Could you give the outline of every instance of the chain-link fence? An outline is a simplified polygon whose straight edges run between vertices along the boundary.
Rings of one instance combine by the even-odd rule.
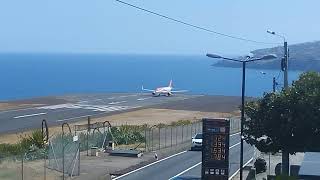
[[[81,152],[88,155],[92,148],[96,148],[103,151],[115,149],[133,149],[145,152],[157,151],[163,149],[181,147],[187,143],[191,143],[192,136],[202,132],[202,120],[191,122],[186,122],[180,125],[167,125],[161,124],[152,126],[142,125],[123,125],[116,127],[111,127],[110,123],[99,123],[79,125],[72,128],[72,132],[70,126],[67,135],[64,132],[52,135],[43,149],[32,148],[28,152],[14,156],[9,156],[0,154],[0,180],[15,179],[30,180],[44,179],[48,180],[63,179],[67,179],[80,174],[80,156]],[[239,118],[230,118],[230,133],[232,134],[240,131],[240,122]]]
[[[76,176],[80,174],[80,143],[78,140],[74,139],[72,135],[70,134],[66,134],[68,135],[59,135],[49,141],[48,152],[48,163],[47,167],[50,169],[54,170],[61,173],[61,176],[67,176],[71,177]]]
[[[47,169],[48,160],[47,159],[47,153],[45,149],[39,149],[35,150],[29,151],[20,155],[4,157],[0,159],[0,179],[3,180],[14,180],[18,179],[25,180],[41,180],[46,179],[50,180],[61,179],[61,175],[58,173],[54,171]]]
[[[200,120],[189,124],[176,126],[162,126],[160,125],[154,126],[144,129],[145,145],[145,150],[146,152],[158,150],[165,148],[174,147],[180,144],[185,144],[183,143],[191,142],[192,137],[196,134],[202,132],[202,121]],[[231,118],[230,121],[230,134],[236,133],[240,131],[240,120],[237,118]]]

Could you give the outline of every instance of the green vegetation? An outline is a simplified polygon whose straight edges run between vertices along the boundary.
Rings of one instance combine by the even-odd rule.
[[[21,139],[18,143],[14,144],[0,144],[0,159],[10,156],[14,156],[21,155],[27,153],[30,157],[37,158],[35,157],[39,155],[34,154],[34,152],[45,151],[41,149],[45,148],[44,147],[43,141],[42,139],[42,135],[40,130],[36,130],[35,132],[34,130],[30,136],[20,136],[20,140]]]
[[[180,121],[173,122],[172,121],[171,126],[179,126],[188,125],[192,124],[192,121],[190,120],[178,120]]]
[[[146,129],[153,128],[162,128],[172,126],[178,126],[189,125],[193,122],[189,120],[180,120],[169,125],[161,123],[150,128],[147,124],[141,125],[124,125],[117,127],[112,127],[111,130],[112,133],[105,134],[101,131],[92,129],[88,136],[86,131],[77,134],[80,141],[80,150],[83,151],[87,149],[87,138],[89,147],[102,147],[105,140],[107,142],[112,140],[118,145],[126,145],[144,143],[145,139],[144,135]],[[20,136],[20,141],[15,144],[0,144],[0,159],[11,156],[20,156],[25,154],[27,159],[36,159],[42,156],[46,151],[45,145],[43,142],[42,135],[40,130],[34,130],[30,136]],[[67,134],[63,137],[61,133],[51,139],[51,141],[57,149],[62,149],[63,144],[65,145],[73,143],[73,134]]]
[[[291,154],[298,152],[313,151],[320,151],[320,143],[319,143],[320,135],[320,74],[315,72],[309,72],[301,75],[287,91],[283,90],[278,93],[268,93],[262,98],[257,101],[247,103],[245,107],[246,113],[249,118],[245,122],[245,127],[244,134],[246,142],[257,147],[261,152],[271,152],[276,153],[281,151],[285,151]]]

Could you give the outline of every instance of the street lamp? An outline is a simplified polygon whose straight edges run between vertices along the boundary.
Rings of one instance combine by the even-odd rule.
[[[284,56],[281,62],[281,67],[284,72],[284,89],[287,90],[288,88],[288,51],[287,42],[285,36],[281,35],[278,34],[273,31],[269,30],[267,30],[267,33],[274,35],[275,35],[282,38],[284,43]],[[285,175],[289,175],[289,153],[285,151],[282,151],[282,173]]]
[[[281,35],[278,34],[273,31],[269,30],[267,30],[267,33],[277,36],[283,39],[284,47],[284,56],[281,63],[281,67],[284,72],[284,88],[287,89],[288,87],[288,51],[287,42],[285,36]]]
[[[225,59],[223,60],[238,62],[242,63],[242,97],[241,116],[241,132],[240,130],[241,137],[240,146],[241,144],[240,155],[240,180],[242,180],[243,168],[243,130],[244,114],[244,110],[245,86],[245,75],[246,63],[249,62],[257,61],[262,60],[268,60],[276,58],[277,56],[272,54],[266,55],[260,58],[253,58],[249,56],[245,56],[245,59],[242,60],[238,59],[229,58],[214,54],[208,54],[205,56],[212,58]]]

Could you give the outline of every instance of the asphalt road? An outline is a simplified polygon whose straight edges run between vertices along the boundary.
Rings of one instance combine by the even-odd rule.
[[[0,134],[11,132],[19,132],[27,129],[40,128],[42,120],[46,119],[49,126],[61,124],[65,122],[73,122],[82,120],[88,116],[92,116],[96,117],[114,114],[138,109],[170,102],[179,101],[196,97],[198,96],[179,94],[169,97],[164,96],[154,97],[150,94],[142,93],[129,94],[119,93],[117,94],[107,94],[85,95],[67,96],[63,97],[66,103],[48,103],[51,105],[16,110],[0,111]]]
[[[194,178],[199,179],[201,176],[201,158],[202,156],[201,151],[186,151],[174,156],[164,160],[157,161],[159,162],[140,169],[114,179],[127,180],[137,180],[144,179],[155,180],[162,179],[160,180],[173,179],[183,179]],[[230,135],[230,142],[229,149],[230,147],[229,156],[229,177],[236,173],[239,168],[240,150],[240,134]],[[252,158],[254,154],[254,149],[250,145],[246,144],[244,146],[244,162],[248,162]]]

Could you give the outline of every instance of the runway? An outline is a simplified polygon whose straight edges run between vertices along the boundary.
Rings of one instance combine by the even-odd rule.
[[[0,111],[0,120],[1,124],[0,129],[0,134],[18,132],[35,128],[40,128],[42,120],[45,118],[49,126],[57,125],[66,122],[75,122],[88,117],[88,116],[97,117],[135,110],[140,108],[144,108],[152,106],[156,106],[165,103],[179,101],[197,97],[196,95],[185,95],[181,94],[168,97],[164,96],[154,97],[150,94],[142,93],[115,93],[113,94],[78,95],[58,97],[64,99],[66,103],[53,104],[47,105],[36,107],[21,109],[2,111]]]

